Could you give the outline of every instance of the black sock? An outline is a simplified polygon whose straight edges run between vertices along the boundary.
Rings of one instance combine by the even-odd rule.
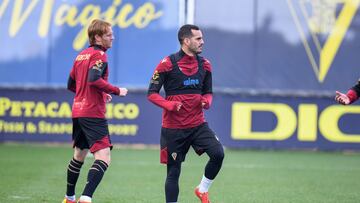
[[[71,196],[75,195],[75,188],[80,172],[81,168],[83,164],[83,162],[78,161],[73,158],[70,162],[68,166],[67,173],[67,189],[66,194],[67,196]]]
[[[101,180],[108,166],[104,161],[100,160],[95,160],[92,166],[89,170],[87,179],[87,183],[84,190],[82,195],[92,197],[92,196]]]

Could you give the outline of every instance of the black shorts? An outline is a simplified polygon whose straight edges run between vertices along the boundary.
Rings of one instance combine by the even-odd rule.
[[[106,119],[96,118],[73,118],[73,132],[72,136],[73,142],[73,146],[82,149],[88,149],[92,152],[108,147],[112,148],[108,128],[108,124]]]
[[[217,146],[222,146],[214,132],[210,129],[207,123],[204,123],[196,127],[185,129],[177,129],[161,128],[161,138],[160,143],[161,147],[160,158],[160,163],[167,164],[175,162],[183,162],[191,145],[196,152],[199,156],[208,149]]]

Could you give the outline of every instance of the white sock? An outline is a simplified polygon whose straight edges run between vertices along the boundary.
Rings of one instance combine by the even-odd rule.
[[[75,195],[71,196],[64,195],[66,196],[64,197],[71,201],[75,201],[76,199]]]
[[[82,195],[79,200],[82,201],[91,202],[92,200],[92,198],[88,196],[84,196]]]
[[[204,192],[208,192],[209,189],[213,181],[214,180],[211,180],[207,178],[203,175],[202,179],[198,187],[199,187],[199,192],[203,193]]]

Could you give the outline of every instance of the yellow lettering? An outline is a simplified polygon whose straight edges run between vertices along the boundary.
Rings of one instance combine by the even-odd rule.
[[[39,36],[42,37],[46,37],[48,33],[50,23],[51,19],[51,15],[54,2],[54,0],[45,0],[45,2],[43,6],[42,13],[41,18],[40,16],[40,21],[38,29]]]
[[[120,103],[118,103],[114,105],[112,104],[107,104],[106,106],[107,110],[106,117],[109,119],[115,118],[118,119],[134,119],[138,117],[140,111],[138,106],[137,105],[133,103],[126,104]]]
[[[22,115],[21,106],[22,108],[21,102],[17,101],[12,101],[11,105],[10,116],[16,117],[20,117]]]
[[[95,6],[90,4],[86,6],[81,13],[78,18],[78,22],[80,22],[82,26],[87,26],[91,21],[99,16],[101,12],[101,7],[99,6]]]
[[[122,7],[121,11],[117,17],[117,25],[121,28],[126,28],[130,26],[133,23],[130,18],[129,20],[126,19],[129,14],[133,11],[133,6],[129,4],[127,4]]]
[[[318,110],[317,105],[313,104],[300,104],[298,110],[298,140],[303,141],[316,141],[317,135],[317,115],[318,113],[317,108]]]
[[[153,4],[147,2],[137,10],[134,20],[134,24],[136,27],[141,29],[142,28],[146,27],[149,23],[155,19],[160,18],[158,17],[162,16],[162,12],[161,11],[157,12]]]
[[[11,20],[10,25],[9,35],[12,37],[14,37],[22,26],[31,13],[33,9],[34,9],[38,2],[38,0],[32,0],[29,4],[27,8],[25,10],[23,14],[21,13],[24,2],[24,0],[16,0],[14,6]]]
[[[55,15],[55,20],[54,18],[55,25],[60,26],[64,24],[65,24],[66,20],[66,18],[65,14],[70,8],[70,6],[66,4],[64,4],[60,6],[57,11]]]
[[[112,5],[105,11],[101,13],[101,5],[86,4],[80,12],[76,5],[70,5],[63,2],[56,10],[54,16],[54,24],[58,26],[67,25],[71,27],[79,26],[79,23],[82,27],[73,42],[73,47],[75,50],[79,50],[83,48],[87,41],[87,28],[92,19],[97,18],[103,19],[120,28],[126,28],[132,25],[139,29],[146,27],[150,23],[163,15],[161,10],[156,10],[155,6],[152,2],[147,2],[135,9],[131,3],[126,3],[120,9],[119,7],[123,0],[113,0]],[[27,5],[24,7],[24,0],[15,0],[9,29],[9,36],[14,37],[23,26],[38,4],[40,0],[35,0],[27,1]],[[46,37],[48,34],[54,8],[55,0],[42,0],[43,4],[39,19],[38,34],[41,37]],[[8,7],[10,0],[3,0],[0,6],[0,18],[2,17]]]
[[[77,10],[76,6],[71,6],[67,4],[64,4],[60,6],[55,15],[55,24],[58,25],[62,25],[66,23],[71,27],[75,27],[77,25],[76,16],[78,12],[78,8]]]
[[[123,110],[124,110],[125,106],[124,104],[116,104],[114,107],[114,111],[113,109],[114,113],[113,111],[114,118],[120,119],[124,119],[125,117]]]
[[[47,116],[50,117],[54,118],[57,117],[57,113],[56,110],[58,109],[59,105],[57,102],[50,102],[47,106]]]
[[[24,117],[31,117],[32,115],[32,111],[35,106],[35,102],[29,101],[24,101],[23,103],[22,101],[22,106],[24,109]]]
[[[231,135],[233,139],[248,140],[284,140],[288,138],[292,135],[296,128],[296,117],[295,113],[288,105],[282,104],[256,103],[243,103],[239,102],[232,105],[232,116]],[[253,132],[251,127],[252,113],[254,111],[262,111],[274,113],[277,119],[277,125],[273,131],[267,132]]]
[[[37,132],[37,128],[35,124],[31,122],[28,122],[26,125],[26,132],[32,134],[36,133]]]
[[[25,129],[24,123],[20,122],[8,122],[1,120],[0,121],[0,132],[9,133],[22,133],[26,130]]]
[[[106,118],[109,119],[113,119],[113,106],[115,106],[111,103],[107,104],[106,105]]]
[[[9,98],[4,97],[0,97],[0,116],[4,116],[6,115],[6,111],[10,109],[9,108],[11,107],[11,102]]]
[[[127,104],[125,109],[124,110],[124,114],[125,114],[127,119],[134,119],[138,117],[139,113],[139,109],[137,105],[133,103],[129,103],[131,104]]]
[[[109,124],[109,133],[112,135],[121,135],[134,136],[136,135],[138,130],[138,126],[136,125],[129,125],[123,124],[125,125],[119,125]]]
[[[346,142],[353,143],[360,143],[360,135],[358,134],[348,134],[344,133],[339,129],[338,122],[341,117],[345,114],[360,114],[360,107],[356,106],[348,106],[344,107],[339,105],[334,105],[326,108],[321,114],[319,120],[319,127],[320,131],[325,138],[333,142],[338,142],[342,143]]]
[[[58,117],[61,118],[70,118],[72,116],[71,109],[70,105],[66,102],[62,102],[64,103],[61,103],[58,113]]]
[[[35,107],[33,114],[33,117],[47,117],[47,114],[45,104],[42,102],[38,102],[36,106]]]
[[[112,6],[110,6],[107,10],[102,16],[104,20],[111,23],[112,24],[114,24],[114,18],[116,14],[117,10],[117,6],[119,6],[121,4],[122,0],[114,0]]]
[[[10,0],[3,0],[2,4],[0,6],[0,20],[5,11],[8,6]]]
[[[38,124],[38,132],[41,134],[71,134],[72,132],[72,124],[70,123],[49,123],[45,121],[40,121]]]

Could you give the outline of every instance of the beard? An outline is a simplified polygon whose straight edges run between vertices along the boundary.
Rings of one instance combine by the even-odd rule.
[[[190,47],[190,49],[189,49],[192,53],[197,54],[203,53],[202,52],[202,51],[201,47]]]

